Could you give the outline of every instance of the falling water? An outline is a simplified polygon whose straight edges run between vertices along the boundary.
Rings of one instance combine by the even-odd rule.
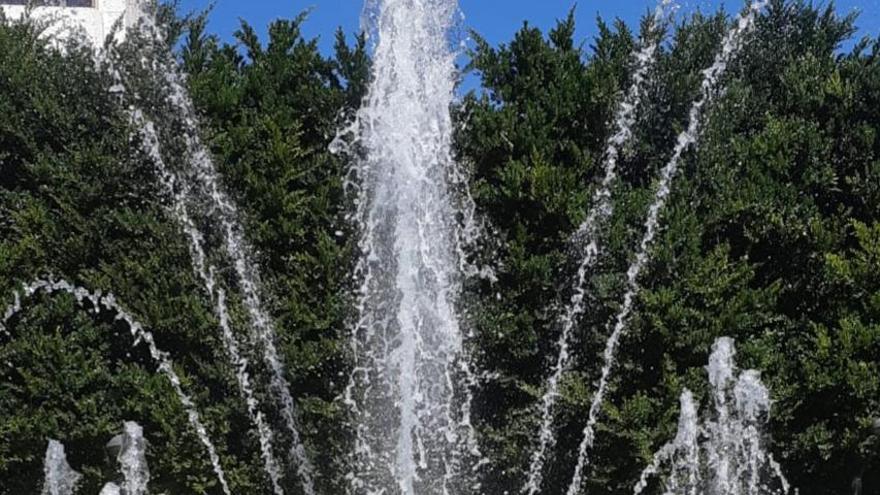
[[[449,49],[448,32],[458,8],[454,0],[382,0],[372,13],[378,38],[373,59],[374,74],[367,101],[357,116],[355,138],[365,154],[355,167],[358,192],[357,217],[361,227],[358,320],[353,327],[352,346],[355,364],[345,400],[352,409],[356,434],[354,470],[350,476],[354,493],[449,494],[475,492],[474,469],[481,461],[470,419],[470,400],[467,389],[473,377],[463,352],[464,338],[456,309],[463,266],[458,241],[463,237],[456,220],[463,212],[455,188],[457,169],[451,155],[452,125],[450,111],[455,85],[454,53]]]
[[[701,85],[701,96],[690,109],[688,127],[678,137],[672,157],[661,172],[661,178],[645,224],[645,230],[636,258],[627,271],[627,289],[622,306],[616,316],[613,330],[607,342],[603,355],[603,366],[598,388],[592,400],[587,423],[584,429],[577,462],[573,478],[567,491],[567,495],[577,495],[581,488],[585,468],[589,462],[588,456],[594,440],[594,430],[607,390],[619,341],[627,325],[639,287],[638,279],[649,258],[649,249],[659,228],[659,215],[666,205],[681,157],[688,148],[695,143],[699,134],[701,118],[704,110],[711,99],[716,85],[725,72],[728,64],[739,49],[743,36],[752,29],[757,15],[769,0],[760,0],[750,5],[737,19],[734,26],[726,35],[712,66],[703,72],[704,78]]]
[[[695,495],[703,493],[734,495],[775,495],[789,493],[789,484],[767,450],[766,430],[771,406],[770,393],[761,381],[759,371],[747,370],[737,374],[733,339],[721,338],[714,345],[708,369],[713,407],[709,416],[701,425],[698,421],[697,410],[690,392],[685,390],[682,395],[682,411],[677,438],[658,452],[653,463],[644,472],[634,491],[638,495],[646,489],[650,478],[660,473],[664,465],[669,467],[669,475],[665,482],[665,493],[672,495]]]
[[[269,368],[271,387],[281,405],[281,415],[291,440],[290,455],[297,465],[297,470],[305,495],[314,495],[314,470],[300,436],[296,415],[296,407],[285,372],[285,367],[276,346],[276,334],[273,322],[264,308],[260,294],[258,270],[250,258],[250,249],[244,238],[237,208],[224,192],[219,175],[209,153],[199,137],[199,124],[194,106],[187,93],[184,78],[170,54],[164,54],[155,63],[169,89],[168,101],[183,119],[184,137],[193,182],[201,187],[206,194],[213,212],[219,221],[225,250],[232,263],[252,327],[263,352],[264,359]],[[236,350],[235,339],[231,332],[223,290],[218,290],[214,308],[220,320],[224,341],[238,371],[238,380],[243,393],[251,395],[247,399],[249,412],[258,427],[264,464],[271,478],[276,495],[282,495],[279,471],[271,453],[271,431],[261,418],[258,405],[250,389],[246,373],[246,362]],[[185,205],[195,193],[192,185],[181,179],[180,192],[174,192],[176,212],[190,240],[197,271],[209,293],[214,286],[213,269],[205,266],[201,237],[186,213]],[[154,132],[146,126],[141,126],[153,148],[150,154],[156,162],[167,186],[174,188],[173,176],[169,177],[167,168],[163,168]],[[145,24],[157,46],[161,46],[161,37],[150,21]],[[141,17],[148,21],[153,17],[144,9]]]
[[[95,312],[100,312],[102,307],[115,314],[117,319],[125,322],[134,338],[134,345],[144,342],[148,345],[149,351],[159,370],[167,378],[187,413],[188,420],[207,451],[214,471],[225,495],[231,495],[219,457],[193,401],[183,390],[181,381],[168,354],[158,348],[151,333],[143,328],[141,324],[120,305],[112,294],[103,295],[100,291],[94,293],[65,281],[37,280],[24,286],[22,292],[14,292],[14,302],[6,310],[0,323],[0,333],[11,337],[5,326],[9,320],[22,310],[22,302],[40,292],[52,295],[58,293],[66,293],[75,297],[78,303],[82,304],[88,301]]]
[[[120,467],[123,477],[123,492],[127,495],[147,495],[150,473],[146,458],[146,441],[143,435],[143,428],[135,422],[125,422],[124,427],[122,448],[118,456]]]
[[[42,495],[74,495],[78,483],[82,476],[72,469],[67,460],[64,445],[59,442],[54,440],[50,440],[46,452],[44,466],[44,482],[42,490]]]
[[[630,140],[637,110],[641,101],[645,79],[656,58],[660,37],[650,28],[642,40],[640,49],[634,54],[635,68],[632,77],[632,82],[617,111],[614,121],[615,132],[608,140],[605,154],[603,179],[592,199],[593,208],[575,236],[578,242],[586,245],[583,257],[578,269],[572,297],[560,319],[561,331],[559,339],[557,359],[546,385],[546,389],[542,398],[540,411],[541,421],[537,446],[532,454],[528,478],[523,492],[533,495],[540,491],[547,450],[552,449],[555,442],[555,430],[553,426],[553,409],[559,396],[560,380],[570,366],[572,357],[570,348],[573,335],[579,316],[583,313],[587,278],[598,256],[598,227],[612,214],[611,189],[617,175],[617,164],[621,148]],[[671,0],[663,0],[655,10],[652,21],[654,29],[660,26],[666,16]]]
[[[768,455],[762,450],[761,439],[762,418],[769,413],[770,403],[769,392],[760,380],[760,375],[757,371],[751,370],[742,373],[734,389],[734,393],[737,409],[740,413],[741,427],[740,450],[744,461],[741,469],[737,474],[745,477],[746,485],[744,493],[748,495],[759,495],[761,488],[761,466],[765,461]]]

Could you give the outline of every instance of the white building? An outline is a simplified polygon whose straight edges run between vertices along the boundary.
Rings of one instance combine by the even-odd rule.
[[[116,39],[120,39],[125,35],[125,30],[136,22],[136,16],[138,0],[39,0],[32,3],[37,6],[33,8],[30,15],[36,19],[47,22],[49,26],[46,34],[61,38],[69,36],[80,30],[96,45],[101,45],[112,30],[116,22],[121,20]],[[30,0],[0,0],[0,5],[7,18],[14,20],[26,15],[26,6]]]

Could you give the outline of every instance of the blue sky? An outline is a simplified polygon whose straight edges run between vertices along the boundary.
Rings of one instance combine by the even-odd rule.
[[[654,0],[537,0],[459,0],[466,26],[475,29],[493,43],[508,41],[525,20],[543,29],[552,26],[558,18],[564,17],[572,6],[577,2],[578,41],[589,41],[595,33],[595,19],[597,14],[609,19],[619,17],[632,26],[656,4]],[[281,17],[290,17],[306,9],[313,10],[303,29],[307,36],[320,38],[322,48],[328,50],[332,44],[334,30],[341,25],[348,34],[358,31],[363,0],[180,0],[183,11],[200,10],[214,2],[215,6],[210,18],[210,31],[228,40],[237,27],[239,18],[245,19],[262,33],[270,20]],[[862,33],[877,37],[880,32],[880,0],[836,0],[837,12],[846,13],[856,9],[862,12],[859,24]],[[723,4],[729,10],[738,10],[743,4],[743,0],[679,0],[681,14],[697,10],[712,11]],[[825,5],[825,0],[814,0],[820,4]]]

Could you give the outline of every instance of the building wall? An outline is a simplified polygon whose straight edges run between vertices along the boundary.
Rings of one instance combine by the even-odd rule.
[[[114,25],[119,19],[123,20],[115,38],[120,41],[124,36],[126,28],[132,26],[136,20],[137,0],[95,0],[95,7],[35,7],[30,14],[35,18],[50,24],[45,34],[62,39],[70,36],[80,30],[96,45],[101,45],[112,30]],[[25,7],[20,5],[0,5],[8,18],[13,19],[19,19],[25,15]]]

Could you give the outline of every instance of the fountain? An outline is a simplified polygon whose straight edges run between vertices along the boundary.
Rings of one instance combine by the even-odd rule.
[[[42,495],[74,495],[78,483],[82,476],[72,469],[67,460],[64,445],[55,440],[50,440],[46,452],[44,466],[44,473],[45,477],[42,491]]]
[[[790,487],[779,466],[767,450],[767,427],[771,406],[769,391],[760,380],[760,373],[754,370],[747,370],[737,374],[734,341],[728,337],[716,340],[709,362],[708,371],[713,406],[708,417],[700,425],[696,406],[691,391],[684,390],[681,397],[681,412],[677,436],[656,454],[653,462],[644,472],[634,490],[635,495],[639,495],[647,489],[650,479],[660,473],[664,466],[668,467],[669,474],[665,481],[664,493],[672,495],[695,495],[704,493],[734,495],[779,495],[789,493]]]
[[[350,409],[355,443],[348,489],[355,495],[461,495],[481,492],[478,469],[485,463],[471,419],[472,390],[476,380],[466,349],[470,331],[459,310],[463,278],[487,273],[469,266],[464,246],[474,237],[475,209],[451,150],[453,125],[450,113],[456,82],[455,55],[448,42],[457,9],[456,0],[378,0],[371,11],[375,26],[374,75],[366,102],[347,134],[357,159],[351,173],[357,191],[355,219],[360,227],[357,319],[351,330],[352,371],[343,398]],[[305,495],[315,495],[315,472],[300,436],[295,403],[276,341],[276,330],[261,297],[260,278],[235,207],[223,189],[221,178],[199,133],[197,114],[175,60],[162,47],[157,29],[145,13],[145,32],[162,54],[152,64],[167,89],[164,103],[176,110],[183,127],[186,169],[179,173],[166,163],[156,122],[135,107],[128,114],[171,202],[171,211],[188,241],[193,270],[211,301],[240,392],[259,437],[261,456],[275,495],[284,495],[283,475],[274,453],[274,435],[258,400],[243,350],[258,342],[291,444],[289,452]],[[693,393],[685,389],[680,398],[681,411],[676,438],[658,452],[634,489],[637,495],[649,488],[652,478],[663,473],[664,490],[670,494],[776,495],[789,492],[788,483],[767,450],[766,430],[771,398],[757,371],[736,372],[733,341],[721,338],[714,346],[708,369],[713,409],[702,423]],[[613,212],[612,196],[620,150],[630,139],[647,75],[655,60],[660,38],[649,28],[636,53],[631,84],[617,110],[604,157],[604,175],[592,199],[593,209],[574,237],[582,255],[569,304],[559,319],[558,353],[540,404],[540,426],[523,493],[540,494],[544,469],[556,441],[553,420],[562,377],[572,367],[574,331],[585,309],[586,283],[599,255],[599,229]],[[726,37],[713,65],[704,72],[700,98],[691,106],[688,128],[678,137],[671,159],[663,169],[637,254],[627,273],[626,292],[605,348],[600,378],[589,411],[568,495],[580,494],[602,404],[606,398],[619,343],[627,327],[639,285],[682,155],[697,141],[703,116],[717,85],[766,1],[757,1],[742,14]],[[0,331],[22,308],[22,300],[38,293],[68,293],[95,310],[108,309],[127,325],[136,343],[146,342],[160,372],[168,378],[209,457],[224,494],[231,494],[218,454],[191,398],[185,393],[168,354],[158,349],[151,335],[110,294],[94,293],[64,281],[38,280],[25,286],[0,321]],[[147,495],[150,476],[142,427],[127,421],[118,458],[123,482],[105,484],[101,494]],[[251,327],[242,343],[232,328],[226,290],[217,275],[224,267],[213,264],[194,207],[202,201],[209,206],[208,216],[217,223],[222,246]],[[63,445],[51,440],[46,454],[44,495],[72,495],[80,476],[67,463]],[[665,20],[671,0],[663,0],[652,17],[655,29]],[[114,71],[121,88],[126,88],[124,75]],[[343,151],[345,138],[336,140],[334,150]]]
[[[353,493],[453,494],[479,491],[473,470],[482,462],[471,422],[469,386],[474,382],[464,350],[465,336],[456,306],[464,273],[459,241],[465,236],[456,221],[464,202],[453,188],[459,173],[451,155],[452,125],[450,110],[454,95],[456,69],[447,37],[458,7],[453,0],[383,0],[371,11],[376,33],[373,79],[368,97],[351,131],[364,156],[355,165],[361,258],[357,270],[360,284],[357,321],[353,326],[351,345],[355,364],[345,398],[352,411],[356,440],[353,471],[349,476]]]

